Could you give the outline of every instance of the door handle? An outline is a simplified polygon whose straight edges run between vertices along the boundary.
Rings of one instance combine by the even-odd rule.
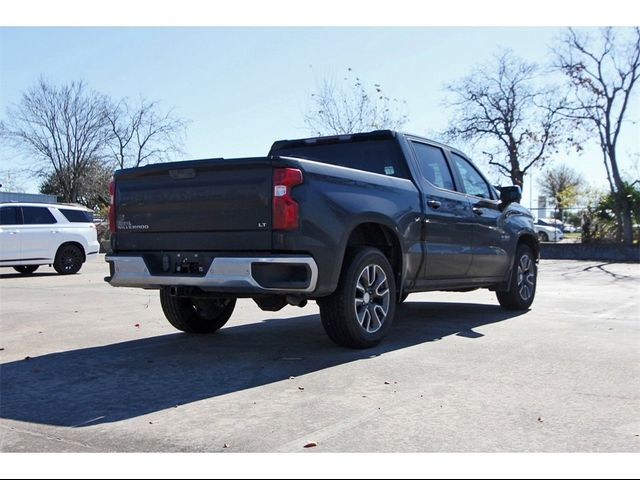
[[[434,200],[428,200],[427,203],[427,205],[433,209],[437,209],[440,208],[441,204],[441,202]]]
[[[17,231],[11,231],[7,232],[11,235],[14,235],[19,233],[19,231],[15,230]]]
[[[472,209],[475,214],[480,216],[484,214],[483,213],[482,209],[477,207],[473,207]]]
[[[52,230],[51,232],[52,234],[56,234],[60,232],[57,230]]]

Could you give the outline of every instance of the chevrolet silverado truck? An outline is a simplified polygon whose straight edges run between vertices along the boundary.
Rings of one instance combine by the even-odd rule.
[[[162,309],[169,322],[177,329],[191,333],[213,333],[229,320],[238,298],[252,298],[262,310],[276,311],[287,305],[304,306],[309,299],[317,301],[324,330],[336,344],[353,348],[369,348],[379,343],[391,328],[397,306],[409,293],[440,290],[463,292],[485,287],[496,292],[498,302],[506,309],[527,310],[535,297],[539,244],[530,212],[518,204],[521,196],[519,186],[493,187],[464,153],[442,144],[405,133],[385,130],[358,134],[276,141],[265,158],[213,159],[164,163],[116,171],[111,187],[110,225],[112,252],[106,257],[111,273],[105,280],[115,287],[134,287],[159,290]]]

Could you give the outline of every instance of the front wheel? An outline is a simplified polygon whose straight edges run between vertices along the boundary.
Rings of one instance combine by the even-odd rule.
[[[33,273],[37,270],[39,266],[37,265],[24,265],[22,266],[13,266],[14,270],[15,270],[21,274],[25,275],[29,275]]]
[[[189,333],[205,334],[214,332],[218,330],[227,323],[232,314],[236,304],[236,298],[196,298],[172,296],[169,288],[162,288],[160,291],[160,298],[163,311],[168,321],[177,329]]]
[[[517,250],[510,282],[508,290],[496,292],[497,297],[500,304],[503,308],[510,310],[525,310],[529,308],[533,302],[535,296],[537,281],[537,267],[533,253],[530,247],[522,244],[518,246]]]
[[[396,297],[394,274],[388,259],[378,249],[367,247],[355,251],[347,257],[336,291],[332,295],[318,300],[322,324],[329,337],[339,345],[351,348],[369,348],[378,344],[390,329],[395,315]]]
[[[539,232],[538,235],[539,241],[542,242],[547,242],[549,241],[549,237],[547,233],[545,232]]]

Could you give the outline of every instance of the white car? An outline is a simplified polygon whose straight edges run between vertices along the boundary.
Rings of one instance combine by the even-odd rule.
[[[73,274],[78,272],[85,261],[99,252],[96,228],[93,222],[93,212],[84,207],[74,205],[13,202],[9,203],[0,203],[0,267],[11,267],[23,274],[31,274],[41,265],[52,265],[59,274]]]
[[[537,233],[538,237],[541,242],[557,242],[563,239],[564,237],[562,230],[542,220],[537,220],[534,224],[534,228]]]

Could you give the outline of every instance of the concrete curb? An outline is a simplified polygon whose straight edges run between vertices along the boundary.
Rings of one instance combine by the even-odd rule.
[[[607,261],[616,262],[640,262],[640,248],[637,246],[628,246],[616,244],[593,244],[569,243],[563,244],[545,243],[541,243],[541,259],[562,259],[585,260]]]

